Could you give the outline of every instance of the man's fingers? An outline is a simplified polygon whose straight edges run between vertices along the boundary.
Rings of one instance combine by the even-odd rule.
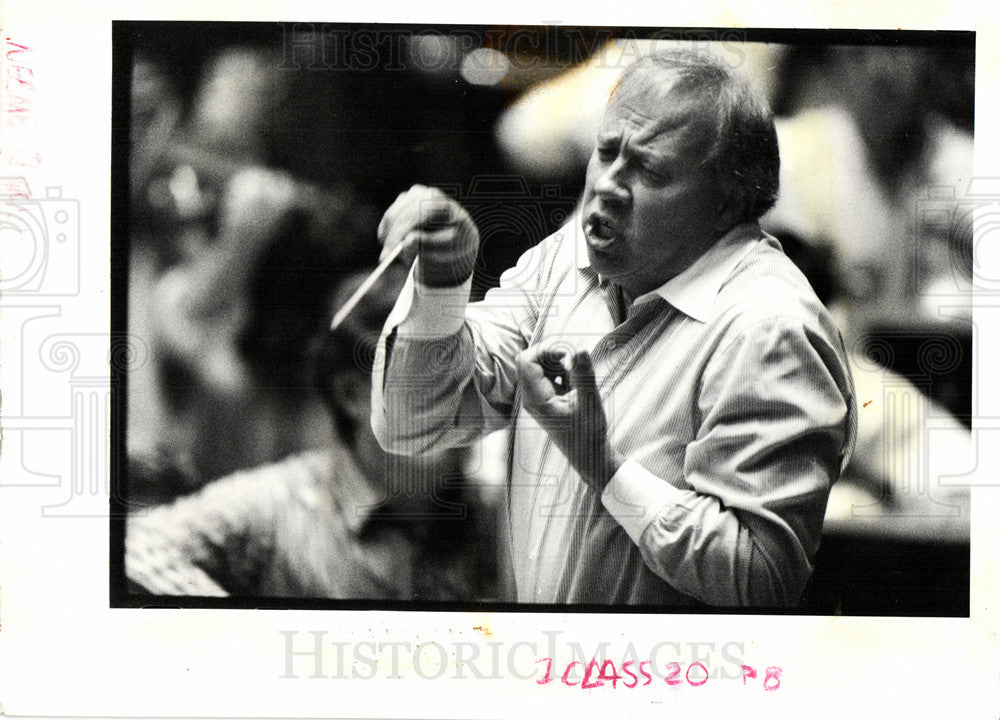
[[[419,247],[419,253],[429,265],[444,267],[454,263],[456,253],[461,254],[460,243],[465,241],[463,223],[471,224],[471,219],[455,201],[436,188],[416,185],[399,196],[384,214],[377,229],[378,238],[383,245],[380,258],[384,259],[399,243],[414,241],[414,248],[405,250],[402,257],[406,261],[412,261]],[[467,274],[463,266],[456,271],[463,276],[456,279],[460,283]]]
[[[397,245],[405,240],[410,233],[419,228],[419,204],[422,193],[411,190],[402,196],[387,210],[380,225],[380,239],[383,244],[383,253],[388,253]]]
[[[523,359],[537,367],[544,376],[552,380],[559,378],[568,383],[569,379],[569,372],[566,362],[567,353],[562,349],[543,346],[535,346],[527,350],[523,355]]]
[[[570,374],[571,385],[581,396],[591,399],[598,397],[597,382],[591,358],[588,352],[581,351],[574,354]]]
[[[419,213],[419,226],[424,229],[433,231],[442,227],[452,227],[457,223],[455,203],[443,196],[439,197],[432,197],[425,200],[420,204]]]
[[[405,201],[406,196],[411,191],[404,191],[399,194],[383,215],[377,229],[377,239],[384,244],[386,239],[389,228],[392,224],[395,217],[399,214],[400,208]]]
[[[451,253],[447,243],[454,230],[453,226],[446,226],[433,230],[413,229],[400,242],[409,244],[407,248],[402,251],[400,258],[405,264],[409,265],[418,254],[427,262],[447,263],[451,258]],[[384,259],[391,251],[394,245],[387,243],[383,248],[380,254],[380,261]]]
[[[456,229],[453,225],[425,226],[411,231],[408,239],[415,240],[419,247],[419,255],[428,262],[448,263],[452,258],[453,252],[452,245],[455,241]]]
[[[412,263],[418,252],[419,240],[415,232],[411,232],[410,234],[402,238],[401,243],[408,244],[408,247],[402,249],[396,261],[408,266]],[[380,263],[392,252],[394,245],[385,244],[379,256]]]
[[[413,205],[417,205],[435,191],[435,189],[420,185],[414,185],[407,190],[400,193],[383,215],[377,230],[377,235],[380,241],[384,241],[390,229]]]
[[[565,362],[566,353],[560,350],[549,349],[539,352],[536,361],[541,368],[544,376],[552,385],[556,395],[566,394],[570,388],[570,374]]]
[[[453,221],[453,208],[454,202],[438,189],[419,185],[415,185],[408,190],[400,194],[385,212],[377,229],[377,237],[383,244],[394,230],[404,236],[407,230],[415,228],[425,228],[432,227],[436,224],[446,224]]]
[[[565,351],[535,346],[523,351],[517,361],[519,377],[528,407],[536,408],[555,396],[566,393],[569,376],[564,364]]]
[[[519,381],[525,401],[525,405],[530,411],[538,408],[555,395],[555,390],[552,384],[545,376],[540,366],[533,363],[519,364]]]

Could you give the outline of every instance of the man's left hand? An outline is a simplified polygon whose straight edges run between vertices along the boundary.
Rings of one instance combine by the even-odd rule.
[[[591,359],[586,350],[572,354],[551,344],[543,343],[529,348],[520,354],[517,361],[519,383],[525,409],[536,419],[588,486],[600,494],[623,461],[609,442],[607,420],[601,400]]]

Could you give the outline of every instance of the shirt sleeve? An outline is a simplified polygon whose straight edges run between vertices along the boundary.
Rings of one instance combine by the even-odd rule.
[[[372,428],[383,449],[398,454],[415,455],[449,447],[463,447],[482,435],[505,427],[510,421],[516,389],[516,358],[527,346],[538,318],[538,290],[547,255],[541,245],[523,255],[515,267],[502,274],[499,287],[490,291],[480,303],[468,304],[470,281],[456,288],[427,288],[416,282],[413,270],[385,325],[376,354],[372,382]]]
[[[125,561],[127,578],[152,593],[166,595],[224,596],[251,592],[254,582],[271,551],[274,523],[271,514],[275,478],[269,476],[265,468],[214,481],[196,493],[167,505],[134,512],[126,521]]]
[[[670,480],[654,476],[635,462],[626,461],[605,489],[601,500],[639,548],[648,567],[678,590],[709,604],[736,606],[789,606],[797,603],[813,568],[830,487],[846,464],[854,439],[856,416],[852,384],[844,353],[836,348],[841,345],[791,319],[777,318],[749,327],[713,356],[704,371],[697,401],[700,423],[684,454],[683,478]]]

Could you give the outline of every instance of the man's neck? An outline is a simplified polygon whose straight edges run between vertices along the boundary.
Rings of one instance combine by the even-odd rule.
[[[680,259],[681,266],[672,269],[676,270],[669,276],[655,282],[648,283],[648,287],[644,286],[640,287],[620,285],[624,302],[624,309],[627,310],[637,298],[641,297],[660,288],[675,277],[680,275],[693,265],[725,236],[738,226],[734,225],[724,231],[718,233],[709,240],[692,249],[691,255]]]

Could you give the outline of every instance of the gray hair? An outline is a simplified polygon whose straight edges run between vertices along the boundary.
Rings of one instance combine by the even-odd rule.
[[[615,91],[631,77],[644,72],[658,71],[674,77],[673,89],[688,94],[715,116],[715,137],[706,162],[712,165],[721,193],[737,210],[740,222],[756,220],[774,205],[778,194],[780,164],[776,132],[771,111],[746,81],[732,72],[720,61],[707,53],[674,51],[653,54],[642,58],[627,68]]]

